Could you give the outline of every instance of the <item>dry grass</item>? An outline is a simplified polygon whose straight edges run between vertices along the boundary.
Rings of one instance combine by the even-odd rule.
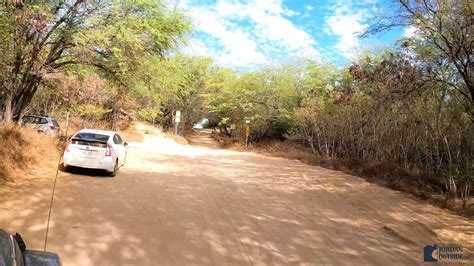
[[[136,123],[134,126],[135,130],[142,133],[142,134],[149,135],[161,136],[163,134],[160,128],[154,127],[151,125],[147,123]]]
[[[59,156],[59,152],[61,149],[59,141],[46,134],[38,133],[32,130],[23,128],[16,126],[0,126],[0,182],[13,181],[20,176],[24,175],[26,171],[30,170],[32,166],[39,165],[43,167],[50,167],[55,168]]]
[[[165,131],[162,129],[158,127],[154,127],[151,125],[147,123],[137,123],[134,127],[136,131],[146,135],[151,135],[169,138],[173,139],[175,142],[186,145],[190,143],[188,141],[185,137],[181,136],[178,136],[171,132]]]
[[[143,135],[144,133],[138,130],[136,125],[131,123],[129,124],[121,124],[118,129],[118,131],[123,140],[127,142],[134,141],[141,141],[144,139]]]

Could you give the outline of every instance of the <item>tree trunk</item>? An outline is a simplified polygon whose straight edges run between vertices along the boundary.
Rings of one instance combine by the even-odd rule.
[[[7,124],[11,123],[13,119],[13,93],[9,92],[6,95],[6,97],[4,105],[4,122]]]

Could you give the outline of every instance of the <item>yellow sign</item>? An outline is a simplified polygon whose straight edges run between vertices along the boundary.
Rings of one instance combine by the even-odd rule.
[[[246,125],[245,132],[247,138],[250,134],[250,126],[248,125]]]

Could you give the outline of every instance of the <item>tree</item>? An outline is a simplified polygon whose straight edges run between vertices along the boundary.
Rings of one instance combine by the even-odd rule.
[[[455,97],[459,97],[467,113],[474,119],[474,56],[473,52],[474,46],[474,7],[470,0],[429,0],[425,1],[411,0],[397,0],[399,8],[396,13],[391,13],[376,20],[362,36],[365,36],[399,26],[411,27],[415,30],[416,36],[402,42],[403,47],[412,49],[406,55],[416,55],[411,62],[423,67],[423,77],[426,82],[447,84],[456,93]]]
[[[135,72],[139,72],[134,77],[130,77],[127,81],[131,84],[130,97],[135,99],[138,104],[136,109],[143,109],[139,114],[144,119],[152,121],[152,117],[160,122],[163,127],[167,128],[173,125],[172,119],[175,111],[180,110],[182,113],[182,118],[181,125],[189,129],[196,120],[202,111],[201,96],[203,90],[207,72],[212,60],[206,57],[192,56],[176,53],[163,60],[157,57],[145,58]]]
[[[102,76],[113,79],[123,88],[127,87],[127,77],[140,63],[142,58],[149,56],[165,56],[166,52],[177,45],[189,29],[189,24],[182,14],[168,8],[159,1],[151,0],[129,1],[86,1],[82,0],[46,1],[23,0],[25,1],[8,1],[0,6],[0,61],[2,65],[0,75],[1,97],[4,122],[10,123],[14,114],[21,115],[34,96],[45,74],[57,71],[69,65],[79,64],[97,67],[101,70]]]

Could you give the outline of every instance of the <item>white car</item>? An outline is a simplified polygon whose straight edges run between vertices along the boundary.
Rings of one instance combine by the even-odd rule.
[[[73,135],[70,139],[63,154],[63,163],[66,170],[70,166],[94,169],[102,169],[107,171],[111,176],[115,176],[119,168],[125,164],[127,153],[127,143],[123,141],[116,131],[108,131],[88,129],[82,129]]]

